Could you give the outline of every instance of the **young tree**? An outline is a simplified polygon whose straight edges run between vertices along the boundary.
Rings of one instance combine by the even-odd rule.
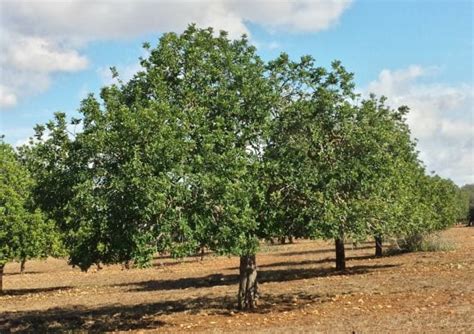
[[[33,181],[28,172],[19,162],[15,152],[11,146],[5,143],[0,139],[0,292],[2,291],[3,285],[3,274],[5,263],[15,260],[23,262],[30,258],[41,258],[49,255],[54,243],[58,241],[54,223],[46,219],[40,210],[34,208],[31,196],[31,189],[33,185]]]

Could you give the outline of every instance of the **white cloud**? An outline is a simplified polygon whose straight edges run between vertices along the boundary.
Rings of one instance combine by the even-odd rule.
[[[15,94],[9,91],[7,87],[0,85],[0,107],[9,107],[14,106],[17,102],[17,98]]]
[[[91,41],[132,37],[151,32],[182,31],[191,21],[201,26],[210,26],[228,31],[233,39],[243,34],[249,34],[248,23],[256,24],[272,30],[309,31],[314,32],[326,29],[337,22],[341,15],[349,6],[352,0],[303,0],[299,1],[283,0],[243,0],[190,0],[184,1],[174,0],[138,0],[134,1],[118,0],[54,0],[42,1],[20,0],[4,0],[0,3],[1,39],[0,55],[1,77],[1,84],[7,88],[8,95],[2,91],[1,99],[8,103],[1,104],[5,107],[14,105],[22,96],[43,91],[48,87],[52,72],[75,72],[86,67],[88,61],[78,50]],[[28,79],[30,75],[41,83],[34,87]]]
[[[414,65],[400,70],[382,70],[377,80],[369,84],[365,91],[387,96],[392,106],[407,105],[410,109],[407,120],[414,137],[418,139],[418,147],[420,151],[420,156],[427,166],[428,171],[434,170],[442,176],[450,178],[459,184],[474,183],[474,86],[466,84],[451,85],[436,83],[427,83],[425,79],[432,79],[440,70],[436,68],[428,68]]]
[[[326,29],[337,21],[344,11],[349,7],[351,0],[302,0],[298,1],[286,0],[189,0],[185,1],[175,0],[137,0],[133,1],[123,0],[100,0],[96,1],[80,0],[56,0],[42,1],[20,0],[6,0],[2,5],[4,9],[1,15],[3,22],[14,30],[29,35],[46,35],[58,38],[97,39],[121,37],[156,31],[183,30],[191,21],[201,25],[208,25],[240,34],[248,32],[245,22],[250,22],[274,29],[291,29],[295,31],[318,31]]]
[[[56,72],[73,72],[81,70],[87,67],[88,61],[84,56],[80,56],[76,50],[66,48],[51,40],[41,37],[34,37],[22,35],[14,32],[0,30],[2,41],[0,45],[0,107],[5,108],[15,106],[18,100],[22,97],[43,92],[49,87],[51,79],[51,75]]]
[[[22,36],[17,38],[15,42],[5,48],[5,61],[12,66],[20,70],[44,73],[49,73],[58,71],[73,72],[87,68],[87,60],[84,56],[80,56],[77,51],[73,50],[62,49],[57,45],[47,39],[36,37],[28,37]]]
[[[287,30],[312,32],[326,29],[337,22],[341,15],[350,5],[352,1],[336,0],[307,0],[293,1],[289,0],[277,1],[252,1],[248,0],[240,1],[229,1],[230,5],[234,10],[242,15],[245,19],[262,25],[268,28],[276,30]]]

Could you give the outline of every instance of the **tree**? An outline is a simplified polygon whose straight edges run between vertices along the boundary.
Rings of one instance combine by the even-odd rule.
[[[206,247],[220,254],[232,254],[241,256],[239,304],[242,308],[250,308],[256,305],[257,289],[255,255],[257,250],[259,234],[258,222],[262,187],[259,181],[261,156],[260,147],[265,130],[272,92],[264,75],[264,65],[246,39],[230,41],[223,31],[216,37],[211,29],[200,30],[191,25],[182,35],[164,34],[156,48],[149,50],[150,57],[141,61],[142,69],[131,81],[102,88],[101,103],[93,96],[89,96],[81,105],[83,131],[72,138],[68,137],[64,114],[56,114],[56,120],[47,125],[49,135],[44,136],[44,127],[37,127],[37,163],[50,173],[40,172],[38,193],[50,193],[52,198],[41,206],[59,221],[65,233],[71,264],[76,264],[85,270],[95,262],[114,263],[132,260],[147,265],[156,251],[169,252],[175,256],[191,255],[199,247]],[[52,185],[51,176],[57,184]]]
[[[165,34],[156,49],[150,51],[150,57],[141,63],[145,70],[123,88],[126,104],[148,105],[150,100],[164,101],[175,109],[173,116],[180,125],[189,147],[185,155],[185,167],[179,174],[186,193],[181,212],[182,226],[189,232],[187,239],[194,245],[186,251],[204,246],[220,254],[232,254],[241,256],[240,270],[239,307],[252,308],[256,305],[257,290],[255,254],[258,246],[258,223],[262,186],[259,181],[262,137],[264,136],[272,94],[264,75],[264,65],[246,39],[230,41],[224,31],[215,37],[212,29],[200,30],[191,25],[182,35]]]
[[[467,220],[469,226],[474,226],[474,184],[466,184],[460,188],[459,193],[459,220]]]
[[[0,293],[2,290],[3,284],[3,271],[6,263],[15,260],[19,260],[23,263],[30,258],[40,258],[48,256],[53,248],[53,244],[58,242],[55,226],[53,222],[45,218],[41,211],[35,208],[31,196],[31,189],[33,185],[33,181],[28,172],[19,162],[15,152],[11,146],[3,142],[3,138],[0,142],[0,264]]]
[[[267,196],[270,219],[277,226],[268,228],[279,233],[316,238],[335,239],[337,270],[345,269],[344,239],[349,238],[361,240],[369,236],[376,236],[380,244],[380,237],[389,229],[398,195],[392,188],[401,178],[403,171],[398,169],[405,164],[418,164],[416,153],[405,122],[406,108],[392,109],[384,105],[384,99],[376,100],[374,96],[360,102],[354,91],[353,75],[347,72],[338,61],[333,62],[331,71],[315,66],[312,57],[302,57],[299,63],[291,60],[284,54],[270,64],[271,78],[279,91],[280,101],[274,111],[274,120],[270,140],[265,153],[266,164],[271,182]]]

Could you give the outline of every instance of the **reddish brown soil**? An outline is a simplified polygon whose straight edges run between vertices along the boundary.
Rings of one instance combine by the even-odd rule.
[[[63,260],[29,261],[24,275],[18,274],[19,263],[7,264],[4,280],[5,293],[0,296],[0,332],[82,331],[87,332],[119,331],[154,332],[200,332],[219,333],[223,332],[304,333],[474,333],[474,228],[456,227],[443,233],[443,238],[455,244],[456,250],[445,252],[416,253],[374,258],[372,244],[367,243],[357,248],[347,245],[348,269],[344,274],[333,272],[333,243],[297,240],[293,245],[265,246],[258,256],[261,297],[258,310],[251,312],[238,312],[234,307],[236,300],[238,258],[208,256],[201,262],[193,258],[185,259],[182,263],[166,258],[157,259],[152,268],[123,270],[118,265],[84,273],[70,267]]]

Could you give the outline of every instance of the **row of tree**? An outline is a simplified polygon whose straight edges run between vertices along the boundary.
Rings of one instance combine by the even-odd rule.
[[[87,270],[92,264],[133,262],[146,266],[158,251],[178,257],[194,254],[204,246],[218,254],[240,255],[239,308],[255,308],[258,295],[256,256],[260,240],[287,237],[335,239],[337,270],[345,270],[344,240],[365,240],[369,237],[376,239],[377,255],[381,255],[383,238],[419,235],[445,228],[460,216],[459,190],[451,181],[425,174],[405,120],[409,108],[392,109],[374,96],[363,99],[355,93],[353,76],[336,60],[329,70],[317,66],[309,55],[293,62],[285,53],[269,63],[261,60],[245,37],[239,40],[229,40],[226,33],[191,26],[182,34],[164,33],[155,49],[145,44],[148,56],[141,60],[141,69],[129,82],[122,82],[114,69],[118,83],[102,89],[99,99],[92,95],[83,100],[79,109],[80,118],[66,119],[65,114],[57,113],[53,121],[35,128],[35,137],[16,154],[8,145],[2,144],[2,173],[0,251],[0,269],[7,261],[55,251],[54,243],[46,243],[41,252],[24,252],[23,243],[14,241],[21,235],[31,236],[35,230],[47,241],[61,240],[71,263]]]

